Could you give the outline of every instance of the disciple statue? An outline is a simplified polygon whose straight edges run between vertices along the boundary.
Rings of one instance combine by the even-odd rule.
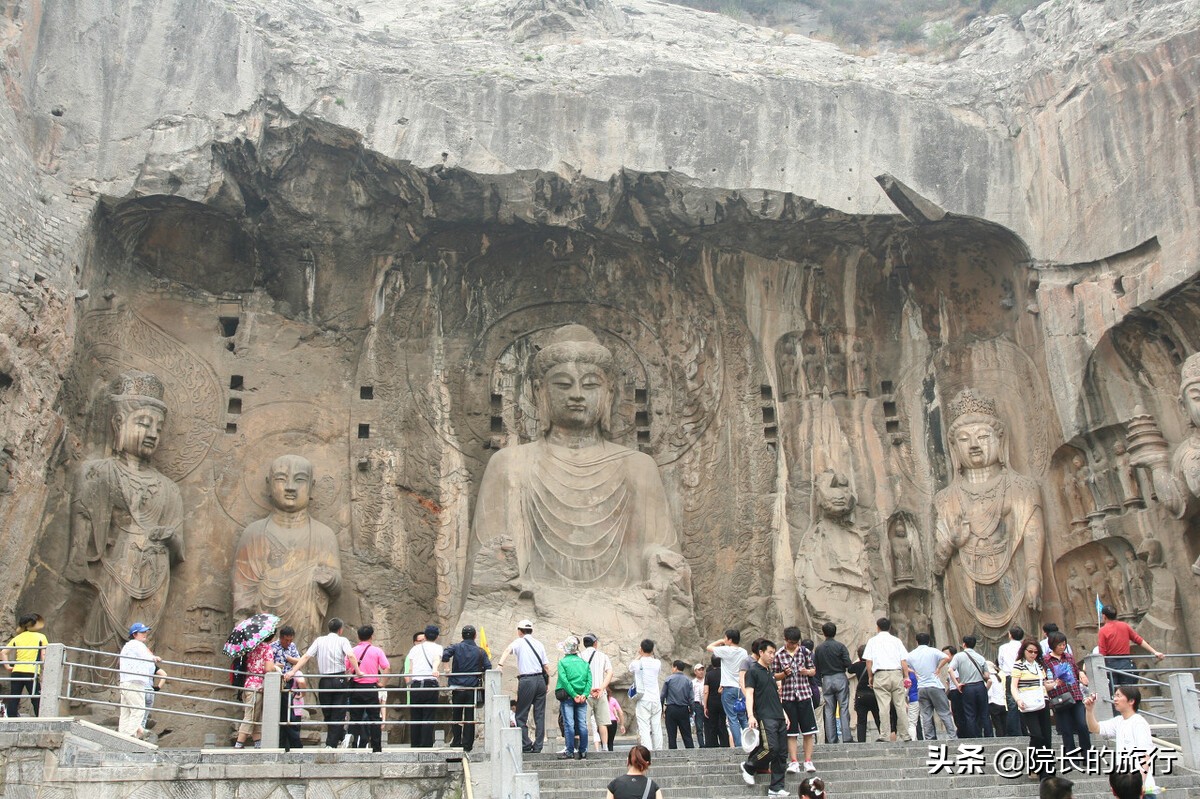
[[[873,606],[865,565],[867,557],[863,531],[856,528],[853,515],[857,499],[849,481],[844,474],[827,469],[814,480],[814,487],[817,503],[817,518],[800,538],[795,553],[795,574],[799,593],[804,599],[813,619],[834,620],[850,640],[861,640],[867,634]]]
[[[990,639],[999,640],[1014,623],[1029,629],[1035,627],[1041,601],[1044,526],[1040,492],[1035,482],[1009,468],[1004,426],[992,401],[967,390],[961,391],[949,405],[949,447],[953,469],[952,483],[934,497],[937,523],[933,574],[944,579],[948,615],[957,628],[955,637],[979,629]]]
[[[898,582],[910,582],[913,578],[913,556],[912,547],[908,534],[908,526],[904,517],[901,515],[896,517],[892,525],[891,546],[893,565],[893,577]]]
[[[868,354],[866,350],[866,343],[858,337],[853,337],[848,362],[848,381],[852,396],[857,397],[866,397],[869,393]]]
[[[798,341],[791,333],[783,337],[778,346],[778,357],[777,361],[778,375],[782,399],[787,400],[796,396],[800,389],[801,380],[797,353]]]
[[[1132,466],[1124,442],[1117,442],[1114,446],[1113,464],[1120,484],[1122,496],[1122,505],[1126,508],[1144,507],[1145,503],[1143,497],[1141,487],[1137,478],[1136,471]]]
[[[1139,407],[1127,426],[1127,446],[1132,466],[1150,468],[1155,496],[1176,519],[1194,518],[1200,508],[1200,352],[1187,357],[1182,367],[1179,401],[1189,420],[1190,430],[1188,437],[1177,448],[1173,457],[1169,455],[1169,447],[1153,418]],[[1200,574],[1200,558],[1192,566],[1193,573]]]
[[[1104,558],[1109,590],[1108,595],[1108,601],[1112,604],[1122,613],[1129,613],[1132,609],[1127,606],[1126,580],[1122,570],[1116,558],[1109,553]]]
[[[1143,558],[1137,556],[1130,550],[1126,550],[1125,554],[1127,567],[1129,572],[1129,599],[1134,609],[1145,610],[1150,606],[1151,597],[1147,564]]]
[[[825,384],[825,362],[824,355],[820,352],[821,348],[818,341],[811,339],[803,345],[802,367],[806,385],[806,392],[809,397],[819,397],[823,395]]]
[[[295,628],[299,641],[310,641],[321,635],[330,599],[340,594],[342,580],[338,546],[334,532],[327,526],[312,518],[308,509],[314,477],[312,463],[297,455],[282,455],[271,464],[266,482],[273,510],[270,516],[251,523],[244,530],[239,541],[232,576],[235,617],[242,618],[260,612],[273,613]]]
[[[610,630],[610,641],[626,631],[636,642],[653,630],[668,652],[675,636],[687,633],[696,639],[690,568],[681,553],[662,481],[653,458],[608,440],[615,382],[613,354],[585,326],[569,325],[559,329],[533,359],[532,369],[542,435],[532,442],[499,450],[487,464],[476,503],[468,561],[466,619],[493,618],[510,631],[521,616],[538,616],[544,635],[593,627]],[[531,608],[518,605],[517,599],[532,603]]]
[[[1082,455],[1074,455],[1071,464],[1072,468],[1064,483],[1067,499],[1067,503],[1073,524],[1084,524],[1093,508],[1089,503],[1090,497],[1090,492],[1087,487],[1087,468]]]
[[[1084,564],[1088,577],[1090,591],[1093,597],[1098,597],[1103,604],[1109,602],[1109,587],[1106,575],[1100,571],[1095,560],[1089,558]]]
[[[835,334],[830,337],[828,346],[826,374],[829,390],[831,397],[846,396],[847,392],[847,360],[840,335]]]
[[[1068,597],[1068,603],[1072,618],[1077,629],[1085,627],[1091,627],[1090,621],[1092,602],[1089,598],[1087,584],[1080,575],[1077,568],[1073,565],[1069,569],[1068,578],[1066,585]]]
[[[68,579],[94,587],[96,594],[84,626],[83,638],[87,648],[111,650],[127,639],[130,625],[137,620],[153,628],[161,620],[168,598],[171,567],[184,559],[182,499],[178,486],[149,463],[160,442],[167,410],[162,382],[153,374],[130,370],[116,379],[108,398],[112,406],[111,429],[114,438],[111,457],[84,462],[75,476],[71,502]]]

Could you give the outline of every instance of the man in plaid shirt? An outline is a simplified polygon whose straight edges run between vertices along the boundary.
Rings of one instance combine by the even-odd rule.
[[[788,772],[797,773],[801,770],[798,758],[798,737],[803,736],[804,771],[815,772],[816,768],[812,761],[812,757],[817,731],[810,678],[815,676],[816,669],[811,652],[800,645],[801,631],[795,625],[784,629],[785,647],[776,654],[774,664],[775,673],[784,675],[779,685],[780,698],[789,722],[787,733],[790,763],[787,768]]]

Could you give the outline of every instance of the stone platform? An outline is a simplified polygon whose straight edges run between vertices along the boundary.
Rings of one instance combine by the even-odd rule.
[[[421,799],[462,795],[463,768],[458,750],[413,751],[407,748],[386,749],[378,754],[357,750],[335,750],[315,747],[301,750],[161,749],[89,723],[71,719],[20,719],[0,721],[0,795],[8,799],[121,799],[128,797],[169,797],[184,799]]]
[[[1038,796],[1038,784],[1025,778],[1002,778],[992,767],[992,757],[1003,747],[1025,748],[1028,738],[998,738],[951,743],[982,744],[986,759],[983,775],[930,774],[927,766],[928,742],[817,745],[814,761],[831,797],[908,797],[912,799],[1013,799]],[[754,788],[746,785],[739,774],[740,750],[716,749],[655,751],[649,773],[669,799],[723,799],[727,797],[765,796],[769,780],[768,775],[758,774]],[[603,795],[608,781],[626,771],[627,750],[589,754],[587,761],[559,761],[554,754],[525,755],[525,769],[538,772],[542,796],[557,799],[591,799]],[[1159,777],[1158,782],[1172,796],[1200,796],[1200,776],[1176,765],[1172,774]],[[1111,797],[1106,776],[1072,773],[1067,776],[1075,782],[1074,794],[1077,799]],[[786,789],[796,797],[796,787],[804,775],[788,774]],[[950,746],[947,753],[952,760],[956,747]]]

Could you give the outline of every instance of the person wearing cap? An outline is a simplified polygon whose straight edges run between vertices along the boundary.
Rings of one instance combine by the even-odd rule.
[[[599,650],[599,638],[593,631],[585,634],[583,638],[584,649],[581,656],[588,664],[591,672],[592,686],[587,701],[587,713],[594,718],[599,742],[598,749],[603,749],[607,743],[608,729],[611,719],[608,707],[608,687],[613,675],[612,660],[604,653]]]
[[[310,660],[315,660],[320,676],[318,680],[318,700],[327,726],[326,747],[335,748],[340,746],[346,734],[345,722],[348,714],[349,699],[347,673],[354,675],[359,673],[359,662],[349,641],[343,635],[345,624],[341,618],[333,617],[327,624],[328,633],[314,640],[305,653],[283,676],[284,681],[293,679]]]
[[[461,631],[462,640],[458,643],[445,648],[442,655],[442,661],[451,663],[447,684],[452,688],[452,747],[461,747],[464,752],[472,752],[475,736],[474,714],[476,705],[482,702],[483,674],[492,667],[490,659],[485,651],[476,644],[477,631],[473,625],[465,625]]]
[[[441,632],[438,626],[430,624],[425,627],[425,640],[415,645],[410,651],[408,659],[411,663],[410,690],[412,706],[411,748],[431,748],[434,743],[434,733],[436,724],[433,720],[439,700],[438,670],[444,654],[444,648],[436,642]]]
[[[516,714],[517,726],[521,729],[524,752],[533,753],[542,751],[545,735],[545,709],[549,672],[544,645],[533,637],[533,624],[529,619],[522,619],[517,626],[517,637],[506,649],[499,659],[497,665],[502,668],[510,655],[517,657],[518,682]],[[531,707],[537,730],[536,735],[532,740],[527,729]]]
[[[146,693],[153,690],[153,675],[161,659],[153,654],[146,643],[151,628],[141,622],[136,622],[129,627],[129,638],[120,651],[119,667],[120,712],[118,731],[123,734],[143,739],[145,731],[141,724],[145,714],[146,702]]]

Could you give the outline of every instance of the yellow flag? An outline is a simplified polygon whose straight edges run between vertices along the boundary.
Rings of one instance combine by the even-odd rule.
[[[491,660],[492,654],[488,645],[485,630],[481,627],[479,631],[478,641],[477,642],[481,649],[483,649]]]

